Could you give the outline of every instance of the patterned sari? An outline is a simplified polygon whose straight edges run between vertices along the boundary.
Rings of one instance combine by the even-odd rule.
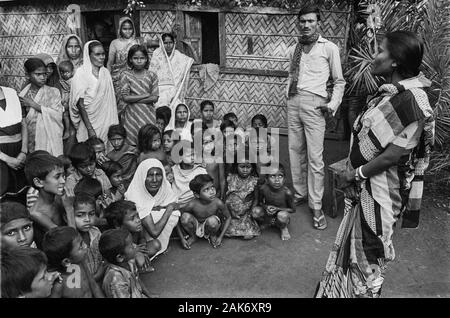
[[[417,227],[423,188],[423,174],[429,163],[429,157],[434,140],[434,124],[433,113],[426,94],[421,88],[430,86],[430,81],[421,75],[402,81],[398,85],[386,84],[380,87],[377,95],[371,100],[355,122],[353,129],[353,138],[348,163],[350,169],[356,168],[376,158],[391,144],[395,145],[404,149],[403,155],[397,163],[377,175],[373,176],[357,185],[358,198],[346,198],[344,215],[315,297],[379,297],[386,269],[386,263],[396,258],[392,242],[393,228],[399,217],[403,217],[402,227]]]

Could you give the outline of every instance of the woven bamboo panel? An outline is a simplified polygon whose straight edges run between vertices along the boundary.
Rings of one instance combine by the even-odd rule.
[[[58,55],[65,34],[52,34],[54,35],[36,36],[15,37],[1,38],[0,39],[5,45],[0,46],[0,56],[16,56],[33,55],[39,53],[46,53],[52,55]]]
[[[289,65],[288,61],[275,60],[270,58],[280,58],[287,57],[287,51],[290,46],[294,46],[298,35],[297,16],[294,14],[279,14],[269,15],[259,14],[227,13],[225,17],[226,43],[226,65],[229,67],[259,69],[283,70],[287,70]],[[324,11],[322,15],[323,19],[321,25],[321,33],[325,38],[327,37],[339,47],[342,55],[344,51],[348,13]],[[253,43],[253,51],[251,56],[248,55],[248,41],[250,37]]]
[[[11,35],[13,34],[17,36],[35,34],[50,34],[66,32],[66,20],[69,14],[58,14],[36,14],[35,15],[29,14],[24,17],[24,16],[13,14],[0,16],[0,35]]]
[[[75,1],[71,0],[20,0],[20,6],[5,6],[4,10],[6,14],[7,13],[21,13],[46,12],[65,11],[68,5],[73,4],[78,4],[82,10],[121,10],[125,9],[126,5],[126,0],[79,0]]]
[[[286,103],[285,92],[286,79],[277,77],[251,76],[231,74],[221,74],[219,79],[212,89],[205,92],[197,72],[192,72],[186,99],[189,106],[194,117],[200,117],[200,112],[199,105],[202,100],[209,99],[215,101],[218,116],[221,117],[226,113],[232,111],[236,113],[242,125],[246,124],[250,121],[251,117],[258,113],[264,113],[273,127],[286,127],[286,112],[284,107]]]
[[[159,10],[151,11],[144,11],[144,10],[140,12],[140,28],[142,36],[146,39],[158,40],[157,35],[160,35],[162,33],[169,32],[172,28],[174,24],[175,20],[175,11],[157,11]]]
[[[20,92],[21,87],[22,88],[26,81],[26,77],[22,76],[5,76],[2,78],[1,85],[4,86],[13,88],[18,92]]]

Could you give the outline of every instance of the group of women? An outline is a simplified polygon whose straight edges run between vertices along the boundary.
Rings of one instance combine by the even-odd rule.
[[[347,170],[340,175],[342,187],[346,194],[344,215],[323,276],[316,292],[317,297],[376,297],[380,294],[387,262],[395,258],[392,240],[393,228],[400,215],[403,214],[403,225],[409,227],[417,226],[423,187],[423,175],[428,164],[434,136],[434,124],[433,113],[424,90],[431,83],[419,71],[423,55],[423,43],[411,32],[398,31],[387,34],[374,61],[372,72],[386,80],[375,96],[370,99],[354,123]],[[71,118],[77,132],[77,140],[82,141],[94,135],[107,141],[107,127],[118,122],[117,100],[114,87],[130,46],[137,42],[133,25],[130,19],[122,19],[118,39],[111,44],[108,68],[103,67],[105,55],[102,45],[95,41],[86,42],[83,52],[80,38],[75,35],[66,36],[58,62],[65,58],[72,62],[76,70],[73,80],[70,98]],[[20,175],[27,152],[28,135],[24,131],[24,121],[20,103],[17,94],[10,88],[0,87],[0,195],[11,189],[17,189],[23,179]],[[174,101],[182,97],[192,60],[179,54],[174,48],[173,39],[167,38],[153,54],[149,67],[156,70],[159,82],[159,99],[157,105],[172,105]],[[25,102],[46,102],[53,103],[51,91],[30,92],[28,87],[20,94]],[[136,189],[133,197],[143,209],[148,195]],[[39,114],[38,107],[29,106]]]

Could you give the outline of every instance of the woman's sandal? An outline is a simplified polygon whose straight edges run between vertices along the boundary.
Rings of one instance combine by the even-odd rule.
[[[313,225],[315,229],[319,230],[323,230],[327,228],[327,222],[325,216],[322,211],[322,214],[318,217],[313,216]],[[323,220],[322,224],[321,225],[321,220]]]

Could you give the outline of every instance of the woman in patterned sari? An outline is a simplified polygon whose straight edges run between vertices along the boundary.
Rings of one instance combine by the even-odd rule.
[[[141,45],[134,45],[129,49],[127,65],[131,68],[122,72],[120,76],[121,90],[121,99],[126,103],[124,108],[120,117],[127,134],[127,143],[133,146],[137,146],[137,136],[140,128],[147,124],[156,124],[154,103],[158,100],[158,79],[155,73],[147,70],[149,62],[146,48]]]
[[[157,74],[158,78],[159,92],[159,99],[155,106],[157,108],[163,106],[168,106],[172,109],[180,103],[184,103],[185,96],[189,79],[190,69],[194,61],[194,60],[175,49],[175,40],[172,34],[165,33],[161,36],[160,43],[160,47],[154,51],[150,64],[150,70]]]
[[[434,124],[433,113],[426,94],[423,89],[431,84],[419,71],[423,53],[423,44],[413,33],[405,31],[388,32],[374,61],[372,74],[385,77],[386,83],[379,88],[377,93],[368,103],[356,120],[353,129],[351,147],[346,170],[339,175],[341,186],[345,193],[345,212],[315,297],[379,297],[386,269],[386,262],[394,260],[395,254],[392,239],[394,225],[401,215],[403,218],[402,227],[417,227],[423,187],[423,174],[428,165],[430,152],[434,139]]]

